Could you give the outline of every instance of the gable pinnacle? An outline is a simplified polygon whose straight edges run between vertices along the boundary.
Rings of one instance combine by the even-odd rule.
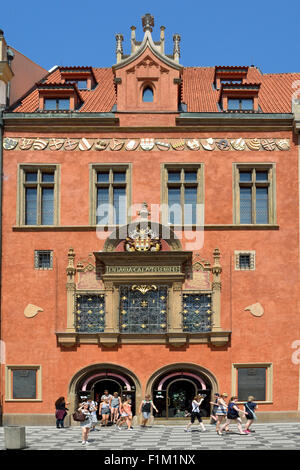
[[[151,14],[147,13],[142,18],[143,31],[145,32],[148,31],[152,32],[152,28],[154,27],[154,18]]]

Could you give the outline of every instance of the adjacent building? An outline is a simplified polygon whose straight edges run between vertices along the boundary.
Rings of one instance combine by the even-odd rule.
[[[155,19],[148,13],[142,18],[144,37],[138,42],[135,27],[131,28],[131,54],[123,55],[123,34],[116,35],[116,63],[110,68],[74,65],[56,67],[4,112],[3,171],[2,292],[2,340],[5,346],[5,360],[2,365],[3,423],[52,424],[54,419],[54,402],[60,396],[66,396],[72,412],[82,395],[91,394],[97,400],[105,389],[132,397],[134,413],[145,393],[151,394],[159,411],[157,419],[183,418],[193,396],[199,392],[206,395],[203,410],[209,416],[211,396],[217,391],[237,395],[241,401],[254,394],[261,419],[299,419],[300,393],[298,349],[300,344],[299,329],[299,118],[295,93],[300,74],[264,74],[256,66],[230,66],[190,67],[180,64],[180,35],[173,34],[173,54],[165,52],[165,28],[161,27],[158,42],[151,37]]]

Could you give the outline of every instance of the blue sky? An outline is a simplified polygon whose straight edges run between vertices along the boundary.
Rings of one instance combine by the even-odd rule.
[[[142,41],[143,35],[141,17],[148,12],[154,16],[155,26],[153,33],[154,40],[159,40],[160,25],[166,26],[166,53],[172,53],[173,47],[172,38],[174,33],[181,34],[181,63],[185,66],[244,65],[256,65],[265,73],[300,72],[299,49],[299,22],[300,4],[299,0],[287,0],[283,2],[275,2],[271,0],[226,1],[176,0],[104,0],[51,0],[45,3],[38,0],[11,0],[0,7],[0,28],[4,30],[6,41],[13,47],[48,70],[55,65],[89,65],[101,67],[109,67],[115,63],[115,34],[121,32],[124,37],[124,54],[129,52],[131,25],[136,26],[137,39]]]

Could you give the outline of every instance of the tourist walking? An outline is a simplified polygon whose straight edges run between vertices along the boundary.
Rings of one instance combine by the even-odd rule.
[[[89,434],[92,424],[92,420],[90,407],[88,403],[87,402],[83,402],[78,409],[78,411],[82,412],[86,417],[85,421],[80,421],[80,425],[82,432],[82,445],[87,446],[85,445],[89,445],[88,438]]]
[[[110,401],[111,413],[111,419],[114,424],[116,424],[120,413],[121,399],[118,394],[117,392],[114,392],[113,396]]]
[[[214,396],[215,400],[214,402],[210,402],[211,405],[213,405],[210,417],[211,421],[211,425],[212,424],[216,425],[217,421],[217,417],[216,412],[218,407],[218,403],[219,393],[215,393]]]
[[[150,395],[148,393],[146,396],[145,394],[145,398],[141,403],[139,409],[139,413],[142,414],[142,420],[141,427],[145,427],[149,418],[150,418],[151,414],[153,414],[153,408],[158,414],[158,410],[151,399]]]
[[[227,405],[226,400],[228,397],[227,393],[223,393],[222,395],[217,398],[217,406],[216,413],[217,419],[216,428],[216,432],[219,433],[220,428],[226,419],[227,413]]]
[[[195,396],[192,402],[191,420],[189,424],[187,426],[185,430],[186,432],[190,431],[190,428],[195,421],[196,417],[197,418],[200,428],[201,426],[202,431],[207,431],[206,430],[202,421],[202,419],[200,407],[201,403],[205,400],[203,395],[198,395],[196,396]]]
[[[237,405],[238,397],[234,396],[230,399],[227,410],[227,418],[224,424],[219,428],[218,433],[220,435],[222,435],[222,432],[225,428],[227,426],[233,421],[236,422],[238,429],[240,434],[248,434],[242,430],[242,421],[239,415],[239,413],[246,415],[246,412],[243,411],[239,409]]]
[[[246,417],[247,421],[245,427],[245,431],[248,435],[251,432],[256,432],[249,429],[255,419],[257,419],[255,412],[258,407],[258,406],[254,401],[254,397],[249,395],[248,400],[244,405],[244,408],[246,413]]]
[[[126,422],[128,430],[132,430],[132,418],[131,403],[131,399],[127,396],[124,401],[121,403],[120,412],[121,410],[121,415],[117,423],[117,426],[120,431],[121,429],[121,425],[125,422]]]
[[[64,397],[60,397],[56,400],[55,405],[56,413],[55,411],[56,423],[56,428],[64,428],[64,420],[67,414],[68,408],[65,406],[69,404],[70,403],[66,403]]]
[[[109,398],[104,398],[100,405],[99,409],[99,413],[100,413],[102,417],[101,426],[107,426],[109,418],[111,411],[110,406],[110,402]]]
[[[92,426],[90,432],[95,431],[97,422],[98,422],[97,417],[97,412],[98,404],[97,402],[92,400],[91,397],[88,397],[87,403],[89,404],[91,415]]]

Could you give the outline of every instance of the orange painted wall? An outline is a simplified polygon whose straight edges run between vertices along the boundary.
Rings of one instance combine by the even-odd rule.
[[[135,373],[145,389],[148,380],[154,371],[167,364],[181,362],[197,363],[211,371],[217,378],[221,391],[231,392],[231,369],[233,363],[252,363],[272,362],[274,368],[273,405],[260,405],[260,411],[296,410],[298,406],[298,366],[292,363],[292,341],[299,339],[299,295],[297,287],[299,280],[299,217],[296,196],[298,189],[298,151],[292,140],[292,134],[286,131],[266,134],[245,132],[242,137],[286,137],[291,139],[291,151],[229,152],[211,151],[150,151],[117,152],[75,151],[4,151],[3,226],[2,336],[6,345],[6,364],[41,364],[43,377],[42,402],[4,403],[4,413],[52,413],[54,400],[61,395],[66,396],[71,378],[79,369],[95,363],[119,364]],[[89,224],[89,164],[99,162],[124,162],[132,164],[132,203],[160,203],[161,179],[161,164],[168,162],[202,162],[205,168],[205,224],[233,224],[232,177],[232,163],[237,162],[276,162],[276,193],[278,230],[205,230],[204,247],[199,251],[202,258],[212,260],[213,248],[218,247],[221,253],[222,277],[222,328],[233,331],[229,347],[212,348],[204,344],[175,349],[160,345],[124,345],[114,350],[100,348],[94,345],[82,345],[75,350],[61,349],[56,344],[55,331],[63,331],[66,323],[66,270],[68,249],[73,246],[77,259],[86,258],[89,252],[101,250],[103,244],[93,231],[20,231],[13,228],[16,224],[17,178],[17,164],[22,163],[38,163],[43,162],[61,164],[60,210],[62,226]],[[252,272],[234,271],[233,250],[256,250],[256,270]],[[50,271],[34,271],[34,249],[54,249],[54,269]],[[254,317],[243,308],[258,301],[264,306],[265,312],[261,318]],[[31,320],[24,317],[24,309],[29,302],[45,309]],[[240,133],[215,133],[214,137],[240,138]],[[206,138],[210,135],[183,132],[184,137]],[[153,133],[135,132],[134,137],[158,137]],[[32,135],[9,132],[9,136],[22,137]],[[162,136],[175,138],[179,135],[170,131]],[[129,137],[120,131],[114,137]],[[86,135],[84,137],[100,137],[98,133]],[[112,137],[111,132],[100,136]]]

